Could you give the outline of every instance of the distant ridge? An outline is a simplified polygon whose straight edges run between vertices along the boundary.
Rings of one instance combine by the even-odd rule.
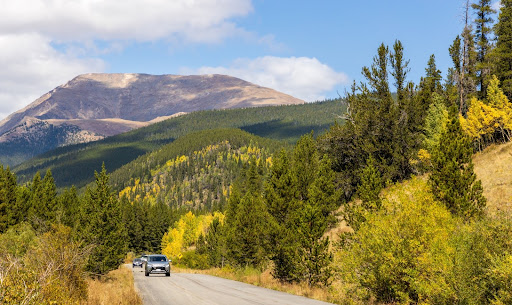
[[[189,76],[171,75],[125,74],[110,74],[101,73],[81,75],[45,94],[29,105],[0,121],[0,163],[14,165],[56,147],[93,141],[141,127],[179,115],[201,110],[222,109],[280,105],[303,104],[304,101],[268,88],[262,87],[240,79],[224,75],[193,75]]]

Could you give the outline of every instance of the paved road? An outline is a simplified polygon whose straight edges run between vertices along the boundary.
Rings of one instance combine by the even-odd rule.
[[[283,304],[304,305],[315,305],[330,304],[327,303],[281,292],[263,288],[239,282],[201,274],[171,273],[171,277],[167,277],[163,274],[153,274],[146,278],[141,268],[135,267],[133,271],[136,290],[142,298],[144,305],[161,305],[165,304],[188,305],[206,305],[222,304],[226,305],[265,304],[279,305]]]

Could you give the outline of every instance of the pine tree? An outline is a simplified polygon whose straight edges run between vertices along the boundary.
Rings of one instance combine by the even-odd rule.
[[[420,143],[419,137],[421,132],[422,120],[423,115],[421,111],[421,106],[414,97],[414,84],[411,82],[407,82],[407,75],[410,70],[408,67],[409,61],[404,59],[402,42],[396,40],[393,46],[393,51],[390,55],[391,68],[391,74],[394,79],[394,84],[397,89],[397,102],[395,106],[396,112],[393,134],[393,146],[392,167],[396,174],[396,179],[404,179],[410,176],[414,169],[410,161],[415,155]]]
[[[431,154],[435,148],[439,147],[439,142],[441,134],[445,130],[448,119],[448,111],[446,107],[442,97],[438,94],[435,93],[433,96],[433,101],[428,110],[427,113],[424,126],[424,136],[422,145],[427,154]]]
[[[470,140],[463,132],[459,121],[458,116],[452,114],[452,119],[447,123],[446,130],[441,133],[438,147],[432,152],[432,170],[429,180],[434,196],[441,202],[454,214],[467,219],[481,215],[485,206],[485,199],[482,194],[482,189],[481,182],[476,180],[476,176],[473,170],[472,155],[472,146]]]
[[[425,116],[426,111],[432,101],[432,94],[436,92],[437,93],[442,93],[441,78],[441,71],[437,67],[434,53],[429,58],[427,65],[425,69],[425,77],[422,77],[419,86],[419,90],[416,103],[418,103],[417,110],[420,114],[416,119],[423,123]]]
[[[29,194],[30,192],[29,204],[28,202],[29,208],[28,217],[31,221],[33,225],[35,221],[39,212],[39,201],[40,195],[42,191],[42,185],[40,172],[36,172],[29,187],[30,191]]]
[[[487,89],[486,85],[490,70],[490,65],[488,55],[491,50],[490,36],[492,33],[492,25],[493,21],[492,14],[496,13],[491,6],[491,0],[478,0],[477,2],[472,4],[471,6],[477,17],[474,21],[476,26],[475,28],[477,59],[476,74],[477,84],[479,91],[479,98],[484,100]]]
[[[266,181],[265,186],[264,198],[270,215],[271,215],[269,223],[270,231],[270,241],[273,246],[271,253],[271,259],[274,263],[273,276],[278,279],[284,282],[292,282],[294,278],[293,273],[296,268],[294,262],[296,261],[295,216],[300,206],[297,189],[297,177],[291,173],[291,161],[286,150],[281,150],[273,159],[272,166],[269,179]]]
[[[335,223],[334,212],[339,207],[339,193],[335,188],[335,176],[331,168],[331,163],[326,155],[319,162],[315,175],[315,179],[308,187],[309,199],[298,212],[298,219],[296,220],[299,245],[298,252],[298,262],[297,267],[294,273],[298,276],[297,280],[306,279],[306,283],[311,286],[319,285],[323,285],[327,286],[330,282],[333,270],[330,266],[333,256],[329,249],[329,238],[324,236],[328,229]]]
[[[362,170],[360,182],[361,182],[357,190],[357,194],[359,198],[362,202],[363,207],[367,210],[378,210],[381,205],[379,194],[383,187],[383,183],[380,172],[378,170],[375,166],[375,162],[374,157],[370,156],[367,161],[366,167]]]
[[[381,44],[371,67],[364,67],[362,72],[367,81],[359,86],[353,85],[352,92],[347,95],[347,112],[345,116],[346,122],[342,125],[334,125],[328,133],[320,138],[322,152],[329,154],[333,159],[333,169],[340,173],[339,177],[342,189],[344,189],[344,199],[348,201],[352,198],[359,183],[358,173],[365,163],[368,156],[373,154],[385,181],[396,181],[409,177],[414,170],[409,159],[415,156],[420,143],[419,139],[420,127],[429,102],[430,94],[424,98],[414,98],[414,86],[411,82],[404,85],[406,79],[407,61],[403,57],[402,45],[397,41],[394,46],[393,53],[389,55],[388,48]],[[440,86],[440,73],[435,66],[435,62],[431,61],[429,73],[429,85],[433,87]],[[388,73],[392,75],[397,86],[402,87],[400,100],[395,102],[389,91]],[[387,66],[391,60],[391,68],[389,73]]]
[[[456,96],[454,95],[450,101],[452,105],[458,105],[459,111],[464,108],[464,101],[462,85],[461,79],[462,75],[462,58],[461,60],[462,53],[461,40],[458,34],[449,48],[449,53],[453,63],[453,68],[450,68],[448,72],[448,83],[447,87],[453,86],[454,92],[456,90]]]
[[[465,7],[465,22],[461,37],[457,36],[449,49],[450,55],[454,64],[454,68],[450,70],[451,74],[448,76],[457,84],[458,92],[458,106],[460,114],[465,115],[468,108],[468,101],[474,94],[476,90],[475,78],[476,78],[477,53],[475,50],[475,44],[472,26],[469,22],[470,18],[469,12],[470,6],[469,0],[466,0]]]
[[[79,237],[87,244],[91,244],[95,246],[85,268],[93,274],[103,274],[118,267],[122,262],[126,253],[127,247],[127,233],[122,220],[122,211],[119,202],[109,186],[109,177],[106,172],[104,164],[100,173],[95,172],[95,184],[92,188],[88,188],[81,203],[81,207],[79,221],[77,228]]]
[[[21,211],[17,210],[17,189],[16,178],[9,168],[4,169],[2,165],[0,165],[0,234],[5,232],[8,227],[16,224],[21,221],[24,216],[23,213],[19,214]]]
[[[378,54],[374,57],[373,62],[370,68],[366,67],[363,67],[362,72],[363,75],[367,80],[370,86],[373,90],[378,98],[382,100],[387,100],[391,99],[391,94],[389,88],[388,75],[389,51],[387,46],[382,43],[377,50]]]
[[[58,206],[56,220],[61,223],[69,227],[73,228],[75,227],[79,211],[79,200],[76,189],[74,186],[69,189],[65,189],[57,198],[57,204]]]
[[[395,80],[394,86],[395,85],[397,92],[397,99],[400,106],[406,98],[406,88],[407,84],[406,81],[407,75],[410,71],[409,64],[409,60],[404,60],[403,48],[402,41],[396,40],[393,46],[393,51],[390,55],[390,62],[392,67],[391,74]]]
[[[216,267],[223,267],[223,262],[225,254],[225,239],[222,231],[223,227],[219,219],[218,218],[214,218],[208,229],[207,233],[205,237],[205,244],[206,252],[208,257],[209,265]]]
[[[332,257],[329,251],[329,240],[323,237],[326,231],[335,221],[333,211],[339,206],[340,194],[336,189],[335,175],[331,168],[332,164],[327,157],[320,158],[312,135],[306,135],[299,140],[289,159],[283,151],[275,158],[265,190],[265,198],[271,218],[271,258],[274,263],[273,276],[283,282],[300,282],[305,281],[310,285],[326,284],[330,280],[331,271],[329,267]]]
[[[366,214],[380,209],[381,205],[381,201],[379,195],[384,185],[380,172],[376,167],[376,163],[373,157],[371,156],[366,160],[366,165],[361,172],[360,177],[360,183],[357,189],[356,194],[360,201],[351,201],[346,203],[344,209],[344,218],[351,228],[358,230],[360,226],[366,219]]]
[[[30,189],[30,203],[29,218],[34,228],[38,231],[46,232],[46,231],[50,230],[50,223],[55,222],[57,207],[57,195],[56,188],[53,177],[49,169],[42,180],[39,172],[37,172],[33,179]]]
[[[501,0],[501,10],[499,14],[498,22],[495,26],[495,34],[497,39],[495,48],[492,53],[493,60],[495,67],[495,72],[499,80],[502,85],[502,89],[509,99],[512,99],[512,0]]]
[[[463,91],[462,95],[464,102],[461,113],[464,116],[468,107],[467,103],[470,98],[473,97],[476,91],[476,82],[475,84],[476,74],[477,54],[475,48],[475,44],[472,26],[469,22],[469,0],[467,0],[466,4],[465,15],[465,26],[462,33],[463,42],[462,57],[462,68],[461,83]]]
[[[248,191],[240,198],[237,193],[237,189],[235,187],[229,201],[229,205],[226,217],[226,223],[229,227],[227,234],[227,243],[229,256],[234,263],[239,266],[244,266],[261,267],[268,257],[269,239],[269,229],[267,223],[269,217],[267,209],[262,197],[261,190],[261,177],[259,176],[257,162],[253,157],[245,174],[244,185],[244,189]]]
[[[10,212],[10,221],[11,225],[13,225],[24,221],[29,222],[30,211],[31,207],[31,195],[30,188],[25,185],[19,185],[17,188],[16,200],[16,204],[14,208]]]
[[[55,184],[54,179],[50,170],[47,171],[42,181],[42,191],[40,195],[39,202],[40,202],[39,209],[39,215],[45,222],[50,223],[55,222],[57,209],[58,209],[57,202],[57,192]]]

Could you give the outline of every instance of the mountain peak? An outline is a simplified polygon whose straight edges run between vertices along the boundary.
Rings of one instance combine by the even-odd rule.
[[[112,135],[152,123],[159,118],[202,110],[297,104],[303,104],[304,101],[269,88],[262,87],[234,77],[216,74],[206,75],[157,75],[130,73],[90,73],[76,76],[75,78],[43,95],[28,106],[12,114],[0,122],[0,136],[10,131],[18,140],[24,136],[18,132],[28,133],[33,132],[31,125],[27,125],[27,117],[43,122],[55,127],[64,126],[74,126],[65,130],[77,130],[90,132],[94,135],[86,139],[96,139]],[[0,137],[0,144],[8,139],[13,137]]]

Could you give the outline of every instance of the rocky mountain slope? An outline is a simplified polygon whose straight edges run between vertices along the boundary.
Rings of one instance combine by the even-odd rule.
[[[223,75],[195,75],[191,76],[132,74],[86,74],[79,76],[47,93],[26,107],[12,114],[0,122],[0,160],[3,164],[14,165],[43,152],[56,147],[71,144],[93,141],[141,127],[172,117],[199,110],[222,109],[278,105],[301,104],[305,102],[291,96],[232,77]]]

